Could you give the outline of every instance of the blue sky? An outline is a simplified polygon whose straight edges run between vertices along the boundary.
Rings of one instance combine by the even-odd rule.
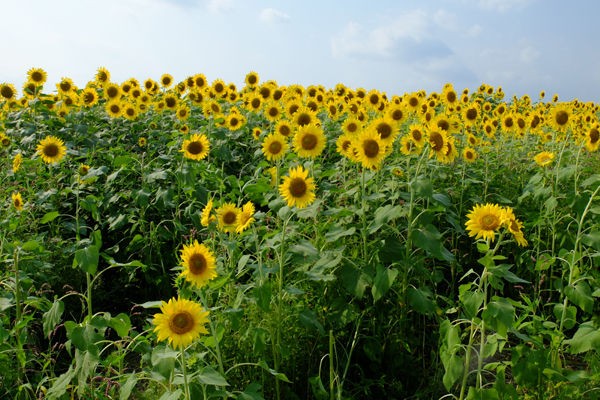
[[[262,80],[272,79],[283,85],[298,83],[305,86],[319,84],[329,88],[340,82],[352,88],[379,89],[391,95],[423,89],[428,92],[439,91],[449,81],[458,91],[467,88],[474,90],[482,83],[503,87],[508,96],[528,94],[535,98],[542,89],[564,100],[600,101],[600,54],[598,50],[600,3],[596,0],[437,0],[316,1],[200,0],[2,0],[0,39],[0,82],[10,82],[20,88],[29,67],[43,67],[50,77],[45,92],[55,91],[53,85],[63,76],[71,77],[79,87],[92,79],[98,67],[103,66],[111,71],[113,81],[120,82],[131,77],[158,79],[162,73],[171,73],[177,81],[196,73],[204,73],[210,81],[218,78],[241,85],[247,72],[256,70]]]

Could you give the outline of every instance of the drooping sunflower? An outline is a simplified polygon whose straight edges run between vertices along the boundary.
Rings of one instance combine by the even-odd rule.
[[[356,162],[357,161],[353,157],[353,153],[352,144],[355,134],[343,133],[336,139],[336,150],[339,154]]]
[[[204,159],[208,155],[210,148],[210,143],[206,135],[202,134],[193,134],[190,138],[183,141],[181,150],[180,151],[184,153],[184,157],[189,159],[198,161]]]
[[[522,231],[523,223],[517,219],[512,208],[509,207],[505,207],[505,224],[508,230],[513,236],[513,237],[519,246],[524,247],[528,245],[527,241],[524,237],[524,235]]]
[[[284,157],[288,150],[289,146],[285,137],[278,133],[274,132],[265,137],[262,146],[262,151],[266,158],[270,161],[275,161],[280,159]]]
[[[110,74],[109,70],[104,67],[99,67],[96,72],[95,77],[96,82],[97,82],[102,86],[104,86],[110,83]]]
[[[469,214],[467,214],[468,221],[466,223],[466,227],[469,236],[474,237],[477,239],[482,238],[486,240],[494,241],[496,232],[499,230],[505,221],[506,217],[505,209],[496,204],[488,203],[482,205],[481,204],[475,205]]]
[[[301,166],[289,169],[288,175],[283,177],[283,181],[279,186],[279,192],[286,202],[289,207],[303,208],[314,202],[315,198],[315,192],[316,186],[312,177],[308,177],[308,170],[306,170]]]
[[[1,84],[0,85],[0,97],[4,98],[4,100],[11,100],[15,98],[17,94],[17,91],[14,85],[9,83],[3,83]]]
[[[211,214],[213,206],[213,199],[209,199],[209,200],[203,209],[201,213],[201,216],[200,221],[202,226],[209,227],[210,223],[216,220],[215,216]]]
[[[387,145],[382,141],[378,132],[374,128],[364,130],[354,138],[352,147],[357,159],[365,168],[374,169],[378,169],[387,154]]]
[[[218,227],[221,231],[230,233],[235,232],[239,224],[239,216],[241,211],[235,204],[231,203],[225,203],[220,207],[216,209]]]
[[[47,78],[47,74],[45,70],[41,68],[32,68],[28,70],[27,75],[28,81],[32,82],[33,83],[37,86],[41,86],[42,85],[46,82]]]
[[[298,155],[300,157],[314,158],[320,155],[324,150],[326,143],[326,138],[324,132],[320,127],[313,123],[311,124],[300,126],[297,129],[293,139],[293,144],[294,150]]]
[[[534,160],[539,166],[544,167],[550,165],[553,161],[555,157],[555,155],[553,152],[543,151],[534,156]]]
[[[194,287],[199,288],[205,286],[209,281],[217,276],[216,267],[216,260],[214,255],[208,247],[203,244],[199,244],[197,240],[196,240],[190,245],[185,245],[181,251],[181,264],[183,268],[181,275],[185,280],[191,283]]]
[[[18,211],[22,211],[23,209],[23,201],[20,192],[13,192],[11,195],[12,203],[14,208]]]
[[[50,164],[57,163],[65,156],[66,152],[66,147],[61,139],[54,136],[47,136],[40,141],[36,148],[37,152],[45,163]]]
[[[241,233],[245,230],[255,221],[254,216],[255,212],[255,208],[252,202],[247,202],[242,206],[242,210],[239,216],[239,221],[238,226],[236,229],[236,233]]]
[[[167,303],[163,302],[160,308],[161,312],[154,315],[153,321],[154,330],[157,334],[158,341],[168,340],[168,343],[177,349],[187,347],[202,334],[209,333],[205,326],[208,321],[208,311],[204,310],[200,304],[186,299],[178,299],[172,298]]]
[[[12,171],[13,173],[17,173],[19,170],[21,166],[22,162],[22,155],[21,153],[17,153],[14,157],[12,161]]]

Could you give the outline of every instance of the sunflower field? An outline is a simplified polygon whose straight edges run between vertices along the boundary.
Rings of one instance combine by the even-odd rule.
[[[210,83],[201,72],[177,83],[168,73],[155,80],[114,82],[103,66],[82,89],[66,76],[53,88],[45,88],[47,73],[41,68],[31,68],[21,91],[9,83],[0,83],[0,262],[0,397],[14,399],[318,399],[600,399],[600,105],[540,95],[506,99],[502,89],[485,84],[472,90],[457,91],[450,82],[438,91],[393,94],[363,88],[281,85],[249,71],[241,88],[217,78]]]

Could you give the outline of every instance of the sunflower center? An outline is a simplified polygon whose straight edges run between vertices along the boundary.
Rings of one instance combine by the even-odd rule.
[[[252,108],[257,109],[260,107],[261,103],[260,99],[256,98],[250,102]]]
[[[514,124],[514,123],[513,119],[509,117],[505,119],[504,124],[507,128],[511,128]]]
[[[446,98],[449,103],[451,103],[455,102],[457,97],[455,92],[451,91],[447,93]]]
[[[353,133],[357,131],[358,129],[358,125],[355,123],[349,123],[347,127],[348,132]]]
[[[421,132],[418,130],[413,130],[411,133],[413,140],[416,140],[414,141],[419,142],[421,140],[422,136]]]
[[[227,225],[231,225],[235,224],[237,217],[236,213],[232,211],[229,211],[225,213],[222,218],[224,224]]]
[[[191,314],[187,311],[183,311],[176,314],[170,319],[169,324],[170,329],[175,333],[181,335],[190,332],[193,328],[194,320]]]
[[[302,126],[307,125],[311,122],[311,117],[310,115],[306,113],[303,113],[298,116],[297,121],[298,125]]]
[[[467,151],[465,154],[465,155],[468,160],[472,160],[474,157],[474,153],[471,151]]]
[[[106,93],[109,98],[113,98],[117,96],[118,94],[118,90],[116,87],[112,86],[108,88]]]
[[[43,150],[44,155],[48,157],[54,157],[58,155],[59,153],[59,147],[55,144],[51,143],[46,145]]]
[[[168,97],[165,99],[165,103],[167,107],[171,108],[175,107],[176,103],[176,99],[172,97]]]
[[[493,231],[497,229],[499,226],[499,219],[496,215],[490,214],[486,214],[481,217],[480,222],[481,226],[483,230],[489,230]]]
[[[408,102],[411,107],[415,107],[419,104],[419,100],[415,97],[411,97]]]
[[[248,76],[248,83],[251,85],[253,85],[257,83],[257,77],[255,75],[252,75]]]
[[[441,129],[445,131],[448,131],[450,127],[450,125],[448,121],[443,119],[437,122],[437,126]]]
[[[396,120],[394,121],[398,121],[402,120],[404,115],[402,110],[396,109],[391,114],[392,119]]]
[[[37,83],[42,81],[43,79],[43,75],[42,73],[38,71],[34,71],[31,75],[31,80]]]
[[[201,154],[204,148],[204,147],[200,141],[193,141],[189,143],[187,147],[187,151],[192,154],[195,155]]]
[[[369,98],[369,102],[373,105],[377,105],[379,102],[379,96],[376,94],[372,94]]]
[[[431,133],[430,134],[430,142],[434,151],[439,151],[443,148],[444,142],[442,135],[437,132],[433,132]]]
[[[589,137],[591,145],[592,144],[594,144],[599,141],[600,137],[600,133],[598,129],[592,129],[589,133]]]
[[[377,156],[379,153],[379,149],[380,149],[379,145],[377,141],[373,139],[368,139],[364,141],[362,145],[365,156],[369,158],[373,158]]]
[[[269,145],[268,149],[271,154],[278,154],[281,152],[282,148],[282,144],[278,141],[274,141]]]
[[[230,122],[230,126],[234,127],[238,125],[239,123],[239,119],[235,117],[231,117]]]
[[[206,270],[207,266],[207,262],[205,257],[201,254],[197,254],[195,253],[190,257],[189,262],[189,268],[190,272],[194,275],[200,275]]]
[[[271,107],[268,111],[268,115],[272,117],[276,117],[279,113],[278,109],[275,107]]]
[[[392,134],[392,128],[389,124],[383,123],[382,123],[377,126],[377,131],[382,139],[386,139],[388,137]]]
[[[471,121],[475,120],[477,117],[477,110],[473,108],[471,108],[466,111],[466,118]]]
[[[290,183],[289,186],[289,191],[292,196],[296,198],[300,198],[303,197],[307,190],[307,185],[304,179],[300,178],[293,178]]]
[[[93,102],[95,98],[95,97],[92,93],[88,92],[83,95],[83,100],[85,104],[89,104]]]
[[[21,206],[21,200],[19,198],[15,198],[13,201],[13,204],[15,208],[20,208]]]
[[[68,82],[61,82],[59,86],[65,92],[67,92],[71,90],[71,84]]]
[[[303,149],[306,150],[310,150],[314,149],[317,146],[318,140],[315,134],[306,134],[302,137],[301,144]]]
[[[280,134],[286,137],[290,135],[291,131],[289,126],[285,125],[281,125],[278,130]]]
[[[6,85],[2,85],[0,91],[0,95],[5,98],[8,99],[12,98],[15,94],[13,90],[10,86]]]
[[[569,118],[569,114],[565,111],[561,110],[556,113],[555,120],[557,124],[562,126],[566,124],[567,123]]]

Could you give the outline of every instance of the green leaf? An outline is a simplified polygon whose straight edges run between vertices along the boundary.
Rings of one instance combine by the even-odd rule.
[[[159,301],[150,301],[139,304],[142,307],[147,309],[148,308],[160,308],[163,303],[163,301]]]
[[[325,335],[325,331],[322,324],[318,320],[318,318],[315,312],[309,309],[303,309],[299,314],[299,321],[304,327],[313,329],[319,332],[320,335],[323,336]]]
[[[68,370],[59,376],[54,382],[52,386],[46,394],[46,398],[51,400],[52,399],[57,399],[63,396],[66,392],[67,388],[76,374],[76,372],[73,368],[73,366],[69,366]]]
[[[317,400],[326,400],[330,398],[328,392],[326,391],[320,376],[317,375],[309,378],[309,385],[310,383],[312,393]]]
[[[285,374],[278,372],[273,369],[269,368],[267,363],[263,360],[260,360],[257,364],[266,371],[268,372],[277,379],[287,383],[292,383],[287,377]]]
[[[168,390],[158,399],[160,400],[179,400],[181,397],[183,393],[184,392],[180,389],[178,389],[173,392],[171,392]]]
[[[598,353],[600,353],[600,329],[595,327],[592,321],[588,321],[581,324],[575,333],[572,339],[566,340],[564,342],[570,346],[569,350],[573,354],[578,354],[586,352],[593,349]]]
[[[372,293],[374,301],[375,302],[382,298],[388,291],[391,287],[398,274],[398,270],[393,268],[387,268],[378,264],[377,269],[377,273],[374,280],[372,288]]]
[[[55,329],[56,325],[60,322],[62,315],[64,311],[64,303],[61,301],[55,299],[51,307],[48,311],[43,314],[43,330],[45,337],[49,337],[51,332]]]
[[[147,183],[153,183],[157,181],[164,180],[168,179],[168,175],[166,171],[162,170],[157,170],[147,175],[146,178]]]
[[[556,259],[555,257],[550,256],[547,254],[541,254],[537,261],[536,262],[535,269],[539,271],[544,271],[548,269],[555,263]]]
[[[117,332],[120,338],[125,338],[128,334],[131,328],[131,323],[130,319],[128,315],[124,313],[121,313],[116,316],[110,319],[108,325]]]
[[[421,288],[417,288],[410,286],[407,291],[407,296],[409,305],[416,311],[422,314],[429,315],[435,312],[436,308],[436,302],[432,299],[433,295],[429,287],[425,287]]]
[[[52,211],[48,212],[41,218],[40,223],[43,224],[53,221],[55,219],[59,216],[59,212],[57,211]]]
[[[40,243],[37,240],[33,239],[26,242],[21,245],[21,249],[25,251],[32,251],[37,249],[40,247]]]
[[[475,317],[479,312],[480,307],[483,303],[485,296],[482,292],[478,291],[469,291],[473,285],[472,283],[468,283],[459,286],[459,299],[463,307],[463,311],[467,319],[471,319]]]
[[[347,229],[344,229],[344,227],[339,225],[336,225],[330,230],[325,234],[325,238],[326,242],[334,242],[345,236],[350,236],[354,234],[356,230],[355,227],[351,227]]]
[[[344,286],[347,291],[355,296],[359,299],[362,299],[365,291],[370,282],[371,278],[366,274],[354,266],[349,264],[344,264],[340,271],[340,277]]]
[[[372,234],[377,231],[385,224],[392,220],[394,220],[406,214],[406,212],[403,207],[398,205],[394,206],[389,204],[376,208],[374,215],[373,220],[368,228],[368,232]]]
[[[577,313],[577,308],[573,306],[567,306],[565,313],[565,319],[563,325],[564,329],[570,329],[574,327],[577,323],[576,317]],[[561,321],[564,308],[564,305],[561,303],[556,303],[553,309],[553,313],[557,321]]]
[[[201,384],[219,386],[228,386],[229,384],[223,376],[217,371],[210,367],[206,367],[201,370],[196,378]]]
[[[515,310],[511,303],[504,298],[493,296],[494,300],[489,302],[482,314],[482,318],[489,327],[497,332],[499,336],[506,338],[508,329],[512,327],[515,315]]]
[[[593,309],[594,305],[594,300],[592,296],[591,291],[589,284],[585,281],[580,281],[575,285],[571,285],[567,286],[564,290],[565,294],[570,301],[581,308],[585,312],[591,313]]]
[[[433,224],[428,224],[417,230],[413,231],[412,238],[414,245],[426,251],[430,255],[442,261],[451,262],[456,258],[448,249],[446,249],[443,244],[443,239],[441,234]]]
[[[462,377],[464,369],[464,358],[456,354],[461,350],[460,331],[459,327],[451,323],[449,320],[445,319],[440,325],[440,336],[441,340],[440,353],[440,358],[444,367],[445,372],[442,380],[444,385],[447,390],[450,390],[455,383]]]
[[[585,234],[583,234],[581,238],[581,242],[585,245],[591,247],[596,250],[600,252],[600,231],[595,231]]]
[[[130,395],[136,384],[138,380],[137,376],[134,374],[130,374],[132,375],[129,375],[126,381],[121,387],[121,388],[119,396],[119,400],[128,400]]]
[[[80,249],[75,252],[74,265],[78,265],[83,271],[92,275],[96,273],[99,261],[99,247],[95,245],[90,245],[81,249]]]

